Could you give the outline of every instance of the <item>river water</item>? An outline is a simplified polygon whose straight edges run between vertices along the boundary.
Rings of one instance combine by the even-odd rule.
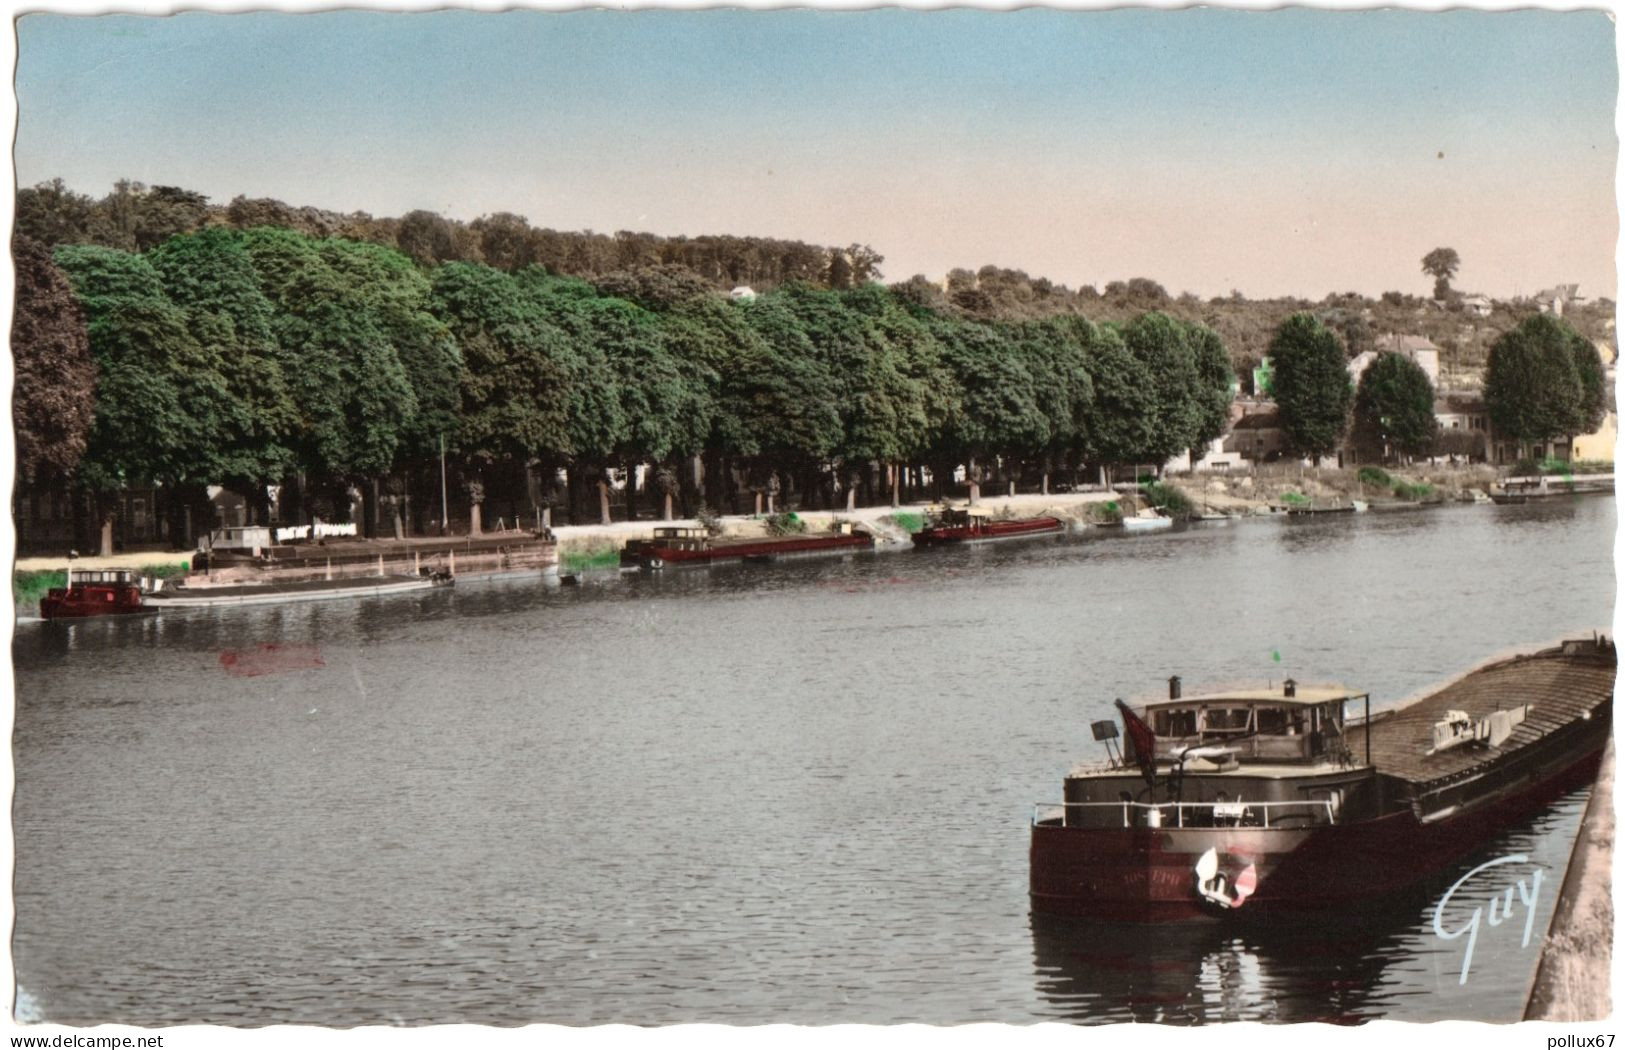
[[[1068,765],[1098,755],[1088,722],[1110,716],[1112,697],[1156,697],[1176,672],[1188,689],[1263,678],[1345,682],[1388,704],[1503,651],[1612,625],[1614,501],[1594,498],[1552,504],[1201,525],[1153,536],[1077,538],[651,576],[590,575],[579,588],[510,580],[391,598],[20,627],[16,636],[15,959],[25,1019],[143,1024],[734,1023],[1517,1019],[1585,796],[1573,795],[1388,912],[1292,930],[1115,931],[1033,920],[1027,904],[1027,825],[1034,802],[1056,800]],[[1521,922],[1484,929],[1463,984],[1463,942],[1435,936],[1432,907],[1449,881],[1486,858],[1511,853],[1546,869],[1531,945],[1521,946]],[[1468,906],[1505,887],[1478,879],[1456,894]]]

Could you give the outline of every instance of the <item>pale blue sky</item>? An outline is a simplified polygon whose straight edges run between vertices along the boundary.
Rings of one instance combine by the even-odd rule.
[[[424,206],[462,219],[508,209],[552,228],[773,235],[824,243],[868,242],[885,256],[888,279],[994,262],[1076,285],[1144,274],[1179,292],[1319,295],[1335,290],[1427,292],[1418,259],[1433,246],[1453,245],[1464,259],[1458,285],[1503,295],[1578,280],[1587,295],[1614,293],[1615,29],[1604,13],[1116,11],[735,11],[184,14],[164,18],[25,16],[19,22],[17,171],[22,185],[61,175],[74,189],[100,195],[119,177],[186,186],[223,201],[238,193],[385,216]]]

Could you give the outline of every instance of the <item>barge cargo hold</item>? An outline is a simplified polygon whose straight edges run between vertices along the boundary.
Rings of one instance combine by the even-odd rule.
[[[412,537],[401,539],[358,539],[341,537],[276,543],[269,528],[249,526],[214,530],[194,557],[189,578],[217,584],[275,584],[357,578],[363,581],[379,576],[414,577],[431,573],[446,573],[459,577],[495,577],[521,573],[540,573],[557,568],[557,546],[549,532],[511,531],[472,536]]]
[[[1617,659],[1613,642],[1597,636],[1490,663],[1414,702],[1369,717],[1370,695],[1341,687],[1283,687],[1181,696],[1178,679],[1170,679],[1170,698],[1136,711],[1118,701],[1126,733],[1117,752],[1115,722],[1095,722],[1095,738],[1106,741],[1111,762],[1067,775],[1062,803],[1037,806],[1031,827],[1030,892],[1033,911],[1127,922],[1185,922],[1346,909],[1405,890],[1468,854],[1495,833],[1593,779],[1609,730]]]
[[[292,603],[351,598],[368,598],[427,590],[452,584],[450,576],[424,576],[415,577],[391,576],[286,582],[268,582],[231,585],[196,586],[180,585],[149,594],[146,601],[153,611],[164,611],[233,606]]]
[[[874,549],[874,535],[839,522],[829,533],[798,534],[775,537],[714,538],[702,527],[664,526],[655,528],[653,538],[648,540],[628,540],[619,555],[622,569],[660,570],[666,568],[701,567],[723,564],[770,562],[793,558],[841,556]]]
[[[1061,519],[1047,516],[1023,519],[1002,520],[993,518],[987,510],[979,507],[964,508],[942,508],[933,512],[928,526],[910,536],[915,547],[924,547],[993,542],[1059,534],[1065,532],[1065,524]]]

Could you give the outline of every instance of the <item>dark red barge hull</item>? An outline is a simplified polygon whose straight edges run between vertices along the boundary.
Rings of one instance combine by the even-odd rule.
[[[990,521],[984,525],[970,525],[927,528],[911,535],[915,546],[931,546],[985,542],[1061,533],[1065,531],[1065,524],[1054,516],[1005,521]]]
[[[749,561],[769,561],[781,558],[851,553],[873,549],[875,541],[872,535],[860,532],[841,535],[811,536],[797,536],[741,542],[728,542],[702,549],[691,549],[646,545],[637,554],[637,561],[645,568],[695,567]]]
[[[1519,783],[1455,815],[1423,824],[1410,809],[1351,824],[1288,829],[1238,828],[1087,828],[1062,826],[1058,821],[1033,824],[1030,852],[1031,896],[1033,911],[1108,921],[1154,923],[1257,919],[1267,915],[1347,909],[1410,888],[1470,853],[1497,832],[1537,812],[1567,792],[1594,781],[1611,717],[1577,725],[1562,762],[1555,747],[1549,753],[1553,764],[1520,772]],[[1256,865],[1258,888],[1241,909],[1227,912],[1202,903],[1193,890],[1195,860],[1210,847],[1218,851],[1221,868],[1232,878],[1249,864]]]
[[[40,602],[41,617],[47,619],[73,618],[150,613],[156,610],[144,605],[139,588],[112,585],[104,586],[91,584],[66,588],[51,588]]]

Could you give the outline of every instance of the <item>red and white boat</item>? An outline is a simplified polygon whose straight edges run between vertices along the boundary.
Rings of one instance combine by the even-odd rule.
[[[977,507],[956,508],[947,507],[934,510],[927,526],[910,537],[916,547],[990,542],[1056,534],[1065,532],[1065,524],[1061,519],[1049,516],[1021,519],[996,520],[985,508]]]
[[[1126,731],[1119,751],[1115,722],[1095,722],[1093,729],[1111,756],[1107,764],[1074,770],[1065,778],[1063,802],[1035,808],[1030,846],[1030,894],[1033,911],[1127,922],[1184,922],[1306,911],[1346,910],[1413,886],[1471,852],[1496,832],[1593,779],[1610,729],[1616,652],[1607,638],[1589,638],[1485,665],[1417,701],[1370,716],[1368,694],[1339,686],[1300,687],[1290,680],[1273,688],[1181,695],[1178,677],[1170,680],[1169,698],[1135,710],[1118,701]]]
[[[75,618],[98,616],[148,613],[155,611],[144,603],[142,591],[135,573],[126,569],[103,570],[73,569],[69,568],[65,587],[51,588],[40,601],[41,616],[46,619]]]

